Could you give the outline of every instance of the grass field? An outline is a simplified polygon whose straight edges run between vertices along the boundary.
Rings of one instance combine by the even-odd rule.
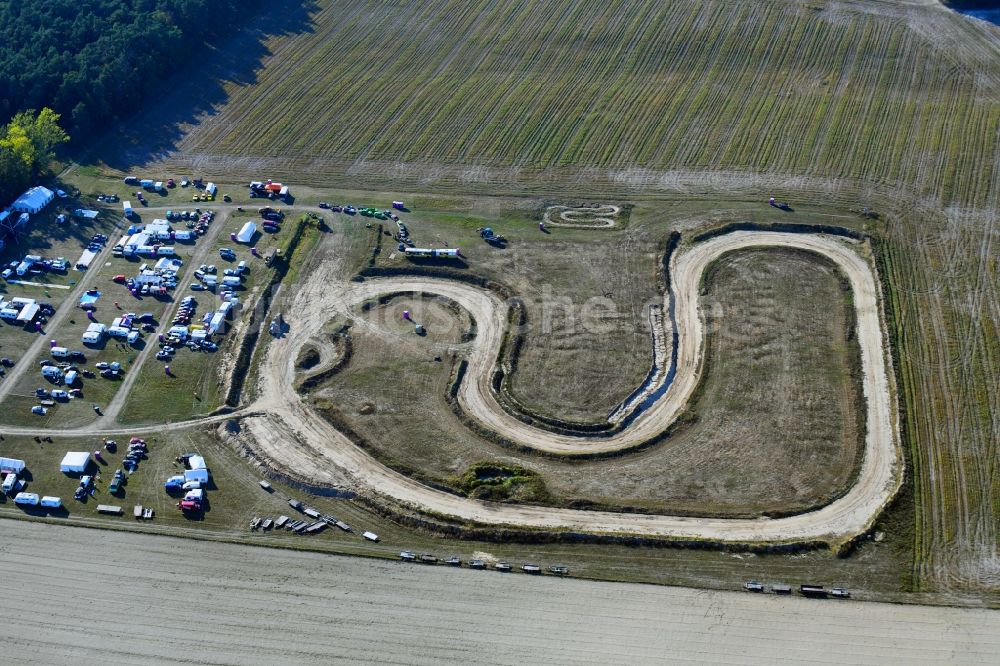
[[[228,83],[228,100],[183,129],[175,145],[129,145],[128,158],[211,175],[263,173],[295,181],[406,185],[417,192],[421,183],[457,189],[486,185],[538,191],[560,184],[579,192],[588,184],[638,186],[653,190],[684,169],[784,176],[846,179],[977,206],[994,202],[1000,105],[996,99],[1000,78],[989,59],[989,29],[930,4],[875,2],[825,3],[776,0],[611,3],[587,2],[566,6],[546,0],[468,5],[453,0],[387,5],[370,0],[318,1],[307,31],[272,39],[253,83]],[[170,113],[159,108],[149,113],[158,123]]]

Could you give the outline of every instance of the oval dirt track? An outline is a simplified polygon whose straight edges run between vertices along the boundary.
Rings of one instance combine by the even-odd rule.
[[[506,329],[506,305],[491,293],[459,282],[417,277],[386,278],[339,285],[320,269],[297,291],[286,317],[291,327],[290,336],[273,344],[262,366],[260,396],[246,420],[263,454],[300,475],[320,481],[342,480],[344,472],[357,486],[419,509],[482,524],[606,534],[630,534],[727,542],[764,542],[839,541],[864,532],[901,484],[902,468],[897,425],[881,324],[878,283],[870,266],[857,252],[858,244],[833,236],[740,230],[694,245],[673,258],[670,270],[679,341],[676,376],[666,395],[615,436],[598,439],[563,435],[532,428],[504,411],[490,390],[489,378]],[[395,472],[370,457],[303,404],[293,392],[294,362],[299,349],[336,312],[349,314],[359,302],[398,290],[444,295],[470,311],[478,323],[478,336],[468,356],[469,367],[458,396],[462,408],[486,427],[519,444],[550,453],[567,455],[614,452],[637,446],[664,430],[681,412],[698,384],[704,334],[698,299],[700,279],[708,265],[723,254],[748,247],[788,247],[811,251],[829,258],[841,268],[852,285],[861,358],[867,429],[862,466],[855,484],[845,495],[818,510],[779,519],[724,519],[626,514],[484,503],[435,490]],[[305,447],[283,446],[289,437],[298,439]]]

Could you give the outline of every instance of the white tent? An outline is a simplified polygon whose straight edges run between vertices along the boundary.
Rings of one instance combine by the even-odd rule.
[[[64,457],[60,465],[60,471],[66,473],[81,473],[85,472],[90,461],[90,456],[89,452],[68,452]]]
[[[241,228],[236,237],[237,241],[244,243],[249,243],[252,239],[257,230],[256,223],[249,221]]]
[[[23,194],[12,204],[11,208],[16,212],[29,213],[33,214],[38,212],[51,202],[55,195],[51,190],[41,186],[37,186],[30,189]]]

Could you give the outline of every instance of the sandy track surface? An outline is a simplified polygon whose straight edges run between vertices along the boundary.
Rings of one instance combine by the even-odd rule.
[[[119,532],[104,532],[95,540],[93,530],[4,520],[0,567],[4,572],[7,613],[0,629],[4,647],[20,664],[155,663],[267,664],[392,663],[681,663],[772,664],[776,662],[877,664],[990,663],[1000,648],[1000,613],[992,611],[804,599],[472,571]]]
[[[271,459],[308,478],[316,478],[318,469],[332,466],[344,471],[361,490],[367,489],[416,508],[483,524],[576,530],[592,533],[624,533],[724,541],[776,541],[837,540],[864,532],[900,485],[902,469],[895,416],[887,372],[879,312],[877,282],[869,266],[848,242],[826,236],[769,232],[734,232],[694,246],[673,260],[673,280],[680,344],[677,376],[667,395],[616,436],[604,439],[588,439],[541,431],[524,424],[501,409],[489,387],[489,378],[504,332],[505,305],[491,293],[459,283],[427,278],[378,279],[344,285],[329,295],[330,280],[319,270],[298,294],[286,317],[292,333],[273,347],[262,367],[261,400],[254,406],[261,412],[280,412],[281,419],[262,418],[253,424],[258,446]],[[781,519],[717,519],[611,513],[483,503],[435,490],[397,473],[370,457],[301,403],[291,392],[297,350],[311,338],[334,312],[348,315],[359,302],[395,290],[435,293],[450,298],[469,310],[479,323],[479,336],[468,356],[469,368],[458,397],[464,409],[486,426],[521,444],[549,452],[571,454],[615,451],[632,447],[661,432],[684,408],[697,384],[703,344],[702,323],[698,308],[699,279],[707,265],[724,253],[742,248],[761,246],[796,247],[823,254],[841,266],[853,286],[862,359],[864,389],[868,410],[864,460],[857,482],[844,496],[819,510]],[[281,444],[290,439],[299,441],[297,448]]]

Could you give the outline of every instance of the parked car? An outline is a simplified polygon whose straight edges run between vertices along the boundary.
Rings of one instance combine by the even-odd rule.
[[[41,415],[43,416],[47,414],[47,409],[40,405],[36,405],[31,408],[31,413],[37,415]]]
[[[123,179],[124,184],[129,185],[136,185],[139,183],[139,179],[134,176],[128,176]]]
[[[15,361],[9,357],[5,357],[0,360],[0,365],[7,367],[12,367],[15,365]]]
[[[121,469],[117,469],[108,488],[109,493],[116,494],[121,491],[121,487],[124,482],[124,474]]]

